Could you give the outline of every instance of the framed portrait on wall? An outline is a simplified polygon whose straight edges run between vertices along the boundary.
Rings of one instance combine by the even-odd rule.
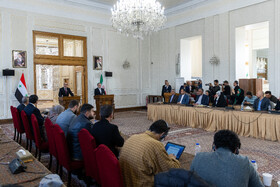
[[[103,60],[102,56],[94,56],[93,59],[94,65],[93,63],[94,67],[93,65],[94,69],[95,70],[102,70],[103,64]]]
[[[27,63],[27,58],[26,53],[27,55],[26,51],[18,50],[13,50],[12,53],[12,58],[13,68],[26,68],[27,66],[26,61]]]

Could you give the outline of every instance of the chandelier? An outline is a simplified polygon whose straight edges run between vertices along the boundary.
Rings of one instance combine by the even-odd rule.
[[[147,35],[151,34],[152,32],[156,32],[160,30],[163,26],[166,21],[166,17],[164,14],[164,9],[158,1],[154,0],[119,0],[115,6],[111,9],[112,13],[112,17],[111,19],[113,28],[120,32],[129,36],[133,36],[134,38],[143,39]]]

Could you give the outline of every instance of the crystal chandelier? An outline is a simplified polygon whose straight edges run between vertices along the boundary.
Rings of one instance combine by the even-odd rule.
[[[143,37],[153,32],[159,31],[163,26],[166,21],[166,17],[164,14],[164,9],[158,1],[154,0],[119,0],[115,6],[111,9],[112,13],[112,17],[111,19],[113,28],[122,33],[126,34],[128,36],[133,36],[134,38],[143,39]]]

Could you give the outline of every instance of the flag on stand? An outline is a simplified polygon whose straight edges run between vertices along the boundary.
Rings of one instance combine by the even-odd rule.
[[[17,88],[15,94],[15,96],[19,102],[20,103],[22,103],[22,99],[24,96],[28,96],[28,95],[25,79],[23,72]]]
[[[103,76],[101,72],[100,81],[101,86],[104,90],[106,95],[105,85],[104,87],[103,83]]]

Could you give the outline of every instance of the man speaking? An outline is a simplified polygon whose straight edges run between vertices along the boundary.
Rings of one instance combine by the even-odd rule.
[[[98,82],[97,87],[95,90],[95,95],[94,93],[95,97],[97,95],[106,95],[105,91],[102,87],[101,89],[101,84],[99,83]]]
[[[72,89],[68,88],[68,83],[65,82],[64,85],[64,87],[60,88],[59,92],[58,96],[59,94],[59,97],[68,97],[69,95],[74,96],[74,95],[71,90]]]

